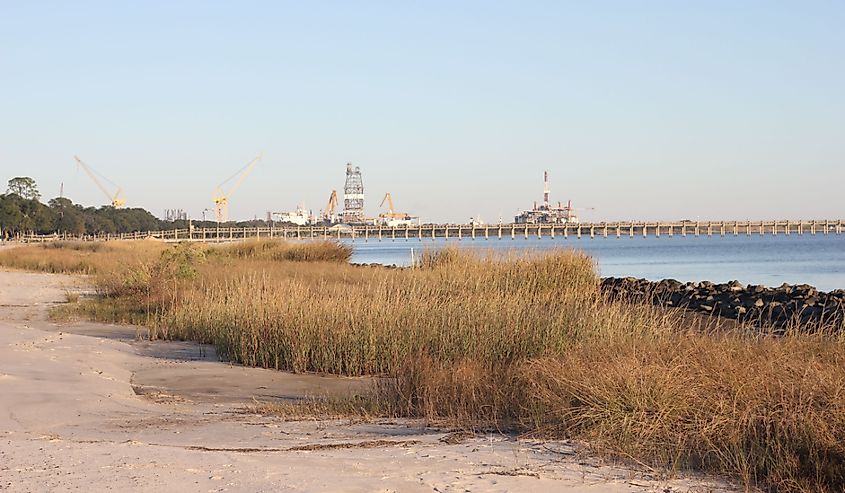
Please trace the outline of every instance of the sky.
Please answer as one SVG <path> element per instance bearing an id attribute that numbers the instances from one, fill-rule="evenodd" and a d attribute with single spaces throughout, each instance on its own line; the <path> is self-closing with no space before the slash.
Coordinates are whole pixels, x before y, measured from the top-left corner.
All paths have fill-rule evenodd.
<path id="1" fill-rule="evenodd" d="M 342 193 L 346 162 L 361 166 L 368 216 L 376 216 L 384 193 L 390 192 L 398 210 L 420 216 L 424 222 L 511 221 L 516 212 L 542 199 L 542 171 L 550 172 L 552 201 L 572 200 L 587 221 L 701 219 L 840 218 L 845 216 L 845 2 L 839 1 L 437 1 L 76 1 L 0 0 L 0 180 L 23 175 L 35 178 L 45 198 L 57 196 L 63 183 L 65 197 L 87 205 L 104 205 L 106 198 L 73 161 L 75 154 L 122 189 L 128 206 L 143 207 L 160 216 L 165 209 L 183 209 L 196 219 L 211 206 L 215 188 L 262 151 L 265 156 L 229 201 L 232 219 L 265 218 L 267 210 L 286 211 L 303 202 L 316 212 L 324 207 L 332 190 Z"/>

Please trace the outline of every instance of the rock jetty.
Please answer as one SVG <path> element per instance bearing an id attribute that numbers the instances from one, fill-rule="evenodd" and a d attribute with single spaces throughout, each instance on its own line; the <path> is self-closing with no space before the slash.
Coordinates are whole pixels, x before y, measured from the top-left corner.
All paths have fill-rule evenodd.
<path id="1" fill-rule="evenodd" d="M 812 286 L 804 284 L 791 285 L 785 284 L 774 288 L 757 285 L 745 285 L 737 281 L 719 284 L 706 281 L 685 283 L 672 279 L 653 281 L 631 277 L 619 278 L 610 277 L 602 279 L 602 291 L 612 299 L 625 300 L 636 302 L 651 302 L 660 306 L 684 308 L 698 312 L 782 330 L 791 327 L 812 329 L 819 328 L 836 331 L 845 331 L 845 289 L 821 292 Z"/>

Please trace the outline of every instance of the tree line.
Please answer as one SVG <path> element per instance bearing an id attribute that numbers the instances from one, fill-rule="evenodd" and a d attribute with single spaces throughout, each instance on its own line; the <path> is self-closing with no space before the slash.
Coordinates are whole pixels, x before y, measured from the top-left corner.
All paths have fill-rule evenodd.
<path id="1" fill-rule="evenodd" d="M 8 180 L 6 193 L 0 195 L 0 238 L 8 239 L 20 234 L 67 234 L 72 236 L 141 232 L 188 227 L 188 221 L 165 221 L 158 218 L 144 208 L 116 208 L 112 206 L 88 207 L 74 203 L 66 197 L 56 197 L 43 204 L 35 181 L 29 177 L 16 177 Z M 226 224 L 251 226 L 263 225 L 264 221 L 248 221 L 250 222 Z M 211 221 L 192 223 L 196 227 L 212 227 L 216 224 Z"/>

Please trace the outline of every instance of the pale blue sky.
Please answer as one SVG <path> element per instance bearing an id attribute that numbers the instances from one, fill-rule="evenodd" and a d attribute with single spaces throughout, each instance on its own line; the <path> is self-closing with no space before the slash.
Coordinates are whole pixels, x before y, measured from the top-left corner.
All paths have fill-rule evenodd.
<path id="1" fill-rule="evenodd" d="M 332 189 L 342 190 L 346 161 L 362 166 L 369 214 L 376 215 L 382 194 L 391 191 L 398 206 L 432 221 L 463 221 L 478 214 L 492 223 L 541 198 L 543 169 L 551 172 L 553 199 L 596 208 L 584 220 L 709 218 L 842 217 L 845 198 L 845 1 L 577 2 L 399 2 L 18 1 L 0 0 L 0 178 L 31 174 L 47 197 L 56 195 L 63 181 L 66 195 L 78 203 L 101 204 L 105 198 L 74 165 L 74 153 L 124 188 L 128 203 L 161 214 L 164 208 L 184 208 L 197 218 L 210 203 L 215 186 L 263 150 L 266 157 L 232 200 L 232 218 L 263 217 L 267 210 L 290 210 L 301 200 L 316 211 L 323 207 Z"/>

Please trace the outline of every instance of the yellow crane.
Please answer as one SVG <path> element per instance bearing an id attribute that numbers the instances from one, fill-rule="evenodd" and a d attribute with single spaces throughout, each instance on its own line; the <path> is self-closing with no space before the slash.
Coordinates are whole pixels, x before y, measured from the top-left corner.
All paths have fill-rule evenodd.
<path id="1" fill-rule="evenodd" d="M 106 196 L 113 207 L 120 208 L 124 206 L 126 202 L 121 196 L 122 192 L 121 188 L 107 179 L 103 178 L 111 184 L 117 187 L 116 191 L 112 194 L 99 180 L 93 170 L 78 157 L 74 155 L 74 157 L 78 164 L 87 174 L 95 184 Z"/>
<path id="2" fill-rule="evenodd" d="M 214 198 L 216 218 L 218 223 L 223 223 L 228 221 L 228 213 L 229 199 L 241 186 L 246 177 L 251 173 L 257 163 L 262 159 L 263 153 L 260 154 L 237 172 L 219 185 L 217 187 Z M 237 176 L 237 180 L 228 192 L 225 192 L 222 187 Z"/>
<path id="3" fill-rule="evenodd" d="M 384 197 L 379 207 L 383 207 L 386 201 L 388 204 L 388 212 L 379 214 L 379 217 L 383 219 L 400 219 L 405 220 L 410 219 L 410 215 L 407 213 L 399 213 L 395 212 L 395 209 L 390 192 L 387 192 Z"/>
<path id="4" fill-rule="evenodd" d="M 328 222 L 334 223 L 336 220 L 335 212 L 337 207 L 338 201 L 337 194 L 336 190 L 333 190 L 328 200 L 328 202 L 323 214 L 323 219 Z"/>

